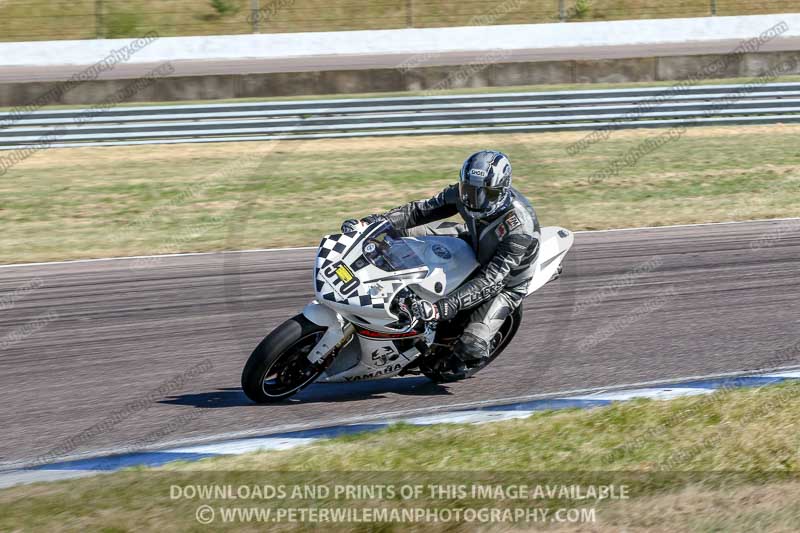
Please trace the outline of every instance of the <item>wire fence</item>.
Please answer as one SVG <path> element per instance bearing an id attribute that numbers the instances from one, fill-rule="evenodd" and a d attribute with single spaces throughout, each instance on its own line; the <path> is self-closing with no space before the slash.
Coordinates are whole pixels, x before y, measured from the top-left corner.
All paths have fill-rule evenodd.
<path id="1" fill-rule="evenodd" d="M 740 15 L 796 12 L 800 6 L 798 0 L 507 0 L 494 3 L 476 0 L 173 0 L 0 0 L 0 41 L 112 38 L 136 37 L 151 31 L 165 36 L 332 31 L 531 23 Z"/>

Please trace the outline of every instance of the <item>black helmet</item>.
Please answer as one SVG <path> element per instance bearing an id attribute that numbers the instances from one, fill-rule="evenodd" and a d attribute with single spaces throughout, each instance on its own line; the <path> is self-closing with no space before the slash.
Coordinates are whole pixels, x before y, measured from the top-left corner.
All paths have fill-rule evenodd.
<path id="1" fill-rule="evenodd" d="M 465 160 L 460 173 L 459 188 L 460 199 L 467 213 L 475 218 L 483 218 L 490 217 L 506 208 L 511 200 L 510 189 L 512 178 L 512 170 L 510 162 L 506 155 L 499 151 L 485 150 L 475 153 Z"/>

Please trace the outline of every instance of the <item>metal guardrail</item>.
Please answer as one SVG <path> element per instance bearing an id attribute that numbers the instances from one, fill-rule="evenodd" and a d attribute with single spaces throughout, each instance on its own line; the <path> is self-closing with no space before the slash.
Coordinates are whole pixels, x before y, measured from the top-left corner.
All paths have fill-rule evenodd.
<path id="1" fill-rule="evenodd" d="M 726 85 L 598 90 L 403 97 L 159 106 L 115 107 L 100 109 L 37 111 L 22 115 L 13 112 L 0 114 L 0 150 L 10 150 L 46 144 L 53 147 L 100 146 L 381 136 L 508 132 L 527 132 L 734 124 L 759 124 L 800 122 L 800 83 L 775 83 L 758 85 Z"/>

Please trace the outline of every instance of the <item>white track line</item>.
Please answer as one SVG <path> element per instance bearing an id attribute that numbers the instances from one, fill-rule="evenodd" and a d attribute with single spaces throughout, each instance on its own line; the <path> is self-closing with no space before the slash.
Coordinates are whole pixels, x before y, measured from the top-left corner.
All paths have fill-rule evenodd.
<path id="1" fill-rule="evenodd" d="M 27 267 L 57 265 L 102 262 L 122 260 L 151 259 L 156 259 L 178 257 L 238 254 L 268 252 L 274 252 L 304 250 L 312 250 L 318 248 L 315 246 L 308 246 L 304 247 L 272 248 L 223 251 L 201 252 L 191 252 L 156 255 L 122 256 L 115 257 L 84 259 L 43 262 L 12 264 L 0 265 L 0 268 L 6 268 Z"/>
<path id="2" fill-rule="evenodd" d="M 157 446 L 134 450 L 138 453 L 155 452 L 176 448 L 180 448 L 253 437 L 268 438 L 272 435 L 290 432 L 316 429 L 362 423 L 393 422 L 414 416 L 430 415 L 473 407 L 485 407 L 526 402 L 540 399 L 584 396 L 591 394 L 597 395 L 624 389 L 638 389 L 646 387 L 676 385 L 691 381 L 744 376 L 771 376 L 778 372 L 800 371 L 800 365 L 790 365 L 761 370 L 757 369 L 702 375 L 697 375 L 607 386 L 567 390 L 545 393 L 482 400 L 385 412 L 372 415 L 361 415 L 327 420 L 323 423 L 292 424 L 280 426 L 270 426 L 248 430 L 222 433 L 203 437 L 195 437 L 164 442 Z M 97 450 L 59 457 L 52 462 L 64 462 L 130 453 L 134 452 L 128 447 L 120 447 Z M 0 472 L 32 466 L 30 462 L 0 462 Z"/>
<path id="3" fill-rule="evenodd" d="M 12 264 L 0 265 L 0 269 L 70 264 L 74 264 L 100 262 L 143 259 L 154 259 L 180 257 L 252 253 L 315 250 L 317 246 L 305 246 L 303 247 L 272 248 L 203 252 L 191 252 L 156 255 L 142 255 L 56 261 Z M 616 228 L 596 230 L 584 230 L 574 231 L 575 234 L 589 234 L 596 233 L 641 231 L 724 225 L 744 224 L 789 221 L 800 221 L 800 217 L 785 217 L 787 218 L 761 219 L 742 221 L 732 221 L 686 224 L 646 227 L 622 228 Z"/>
<path id="4" fill-rule="evenodd" d="M 637 398 L 648 398 L 661 400 L 670 399 L 687 396 L 710 394 L 714 392 L 715 389 L 674 387 L 664 386 L 665 387 L 638 389 L 633 389 L 621 391 L 609 391 L 586 395 L 573 396 L 564 398 L 570 400 L 597 400 L 624 401 Z"/>

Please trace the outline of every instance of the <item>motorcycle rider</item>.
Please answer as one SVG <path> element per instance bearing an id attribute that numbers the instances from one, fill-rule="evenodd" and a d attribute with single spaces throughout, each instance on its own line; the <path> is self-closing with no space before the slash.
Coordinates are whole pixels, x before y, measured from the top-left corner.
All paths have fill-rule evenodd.
<path id="1" fill-rule="evenodd" d="M 515 311 L 527 294 L 527 285 L 533 274 L 533 263 L 539 250 L 540 226 L 532 205 L 519 191 L 512 187 L 512 168 L 508 157 L 500 151 L 484 150 L 475 153 L 466 159 L 462 167 L 458 184 L 451 185 L 430 199 L 411 202 L 382 214 L 370 215 L 361 221 L 369 223 L 384 219 L 405 236 L 441 235 L 458 236 L 470 243 L 481 266 L 469 280 L 450 294 L 434 303 L 421 300 L 413 301 L 410 310 L 413 316 L 427 322 L 451 320 L 461 310 L 474 309 L 468 323 L 454 350 L 457 357 L 468 367 L 473 367 L 489 356 L 491 342 L 508 315 Z M 342 225 L 342 232 L 352 231 L 358 220 L 347 220 Z M 441 221 L 457 214 L 461 216 L 465 223 Z"/>

